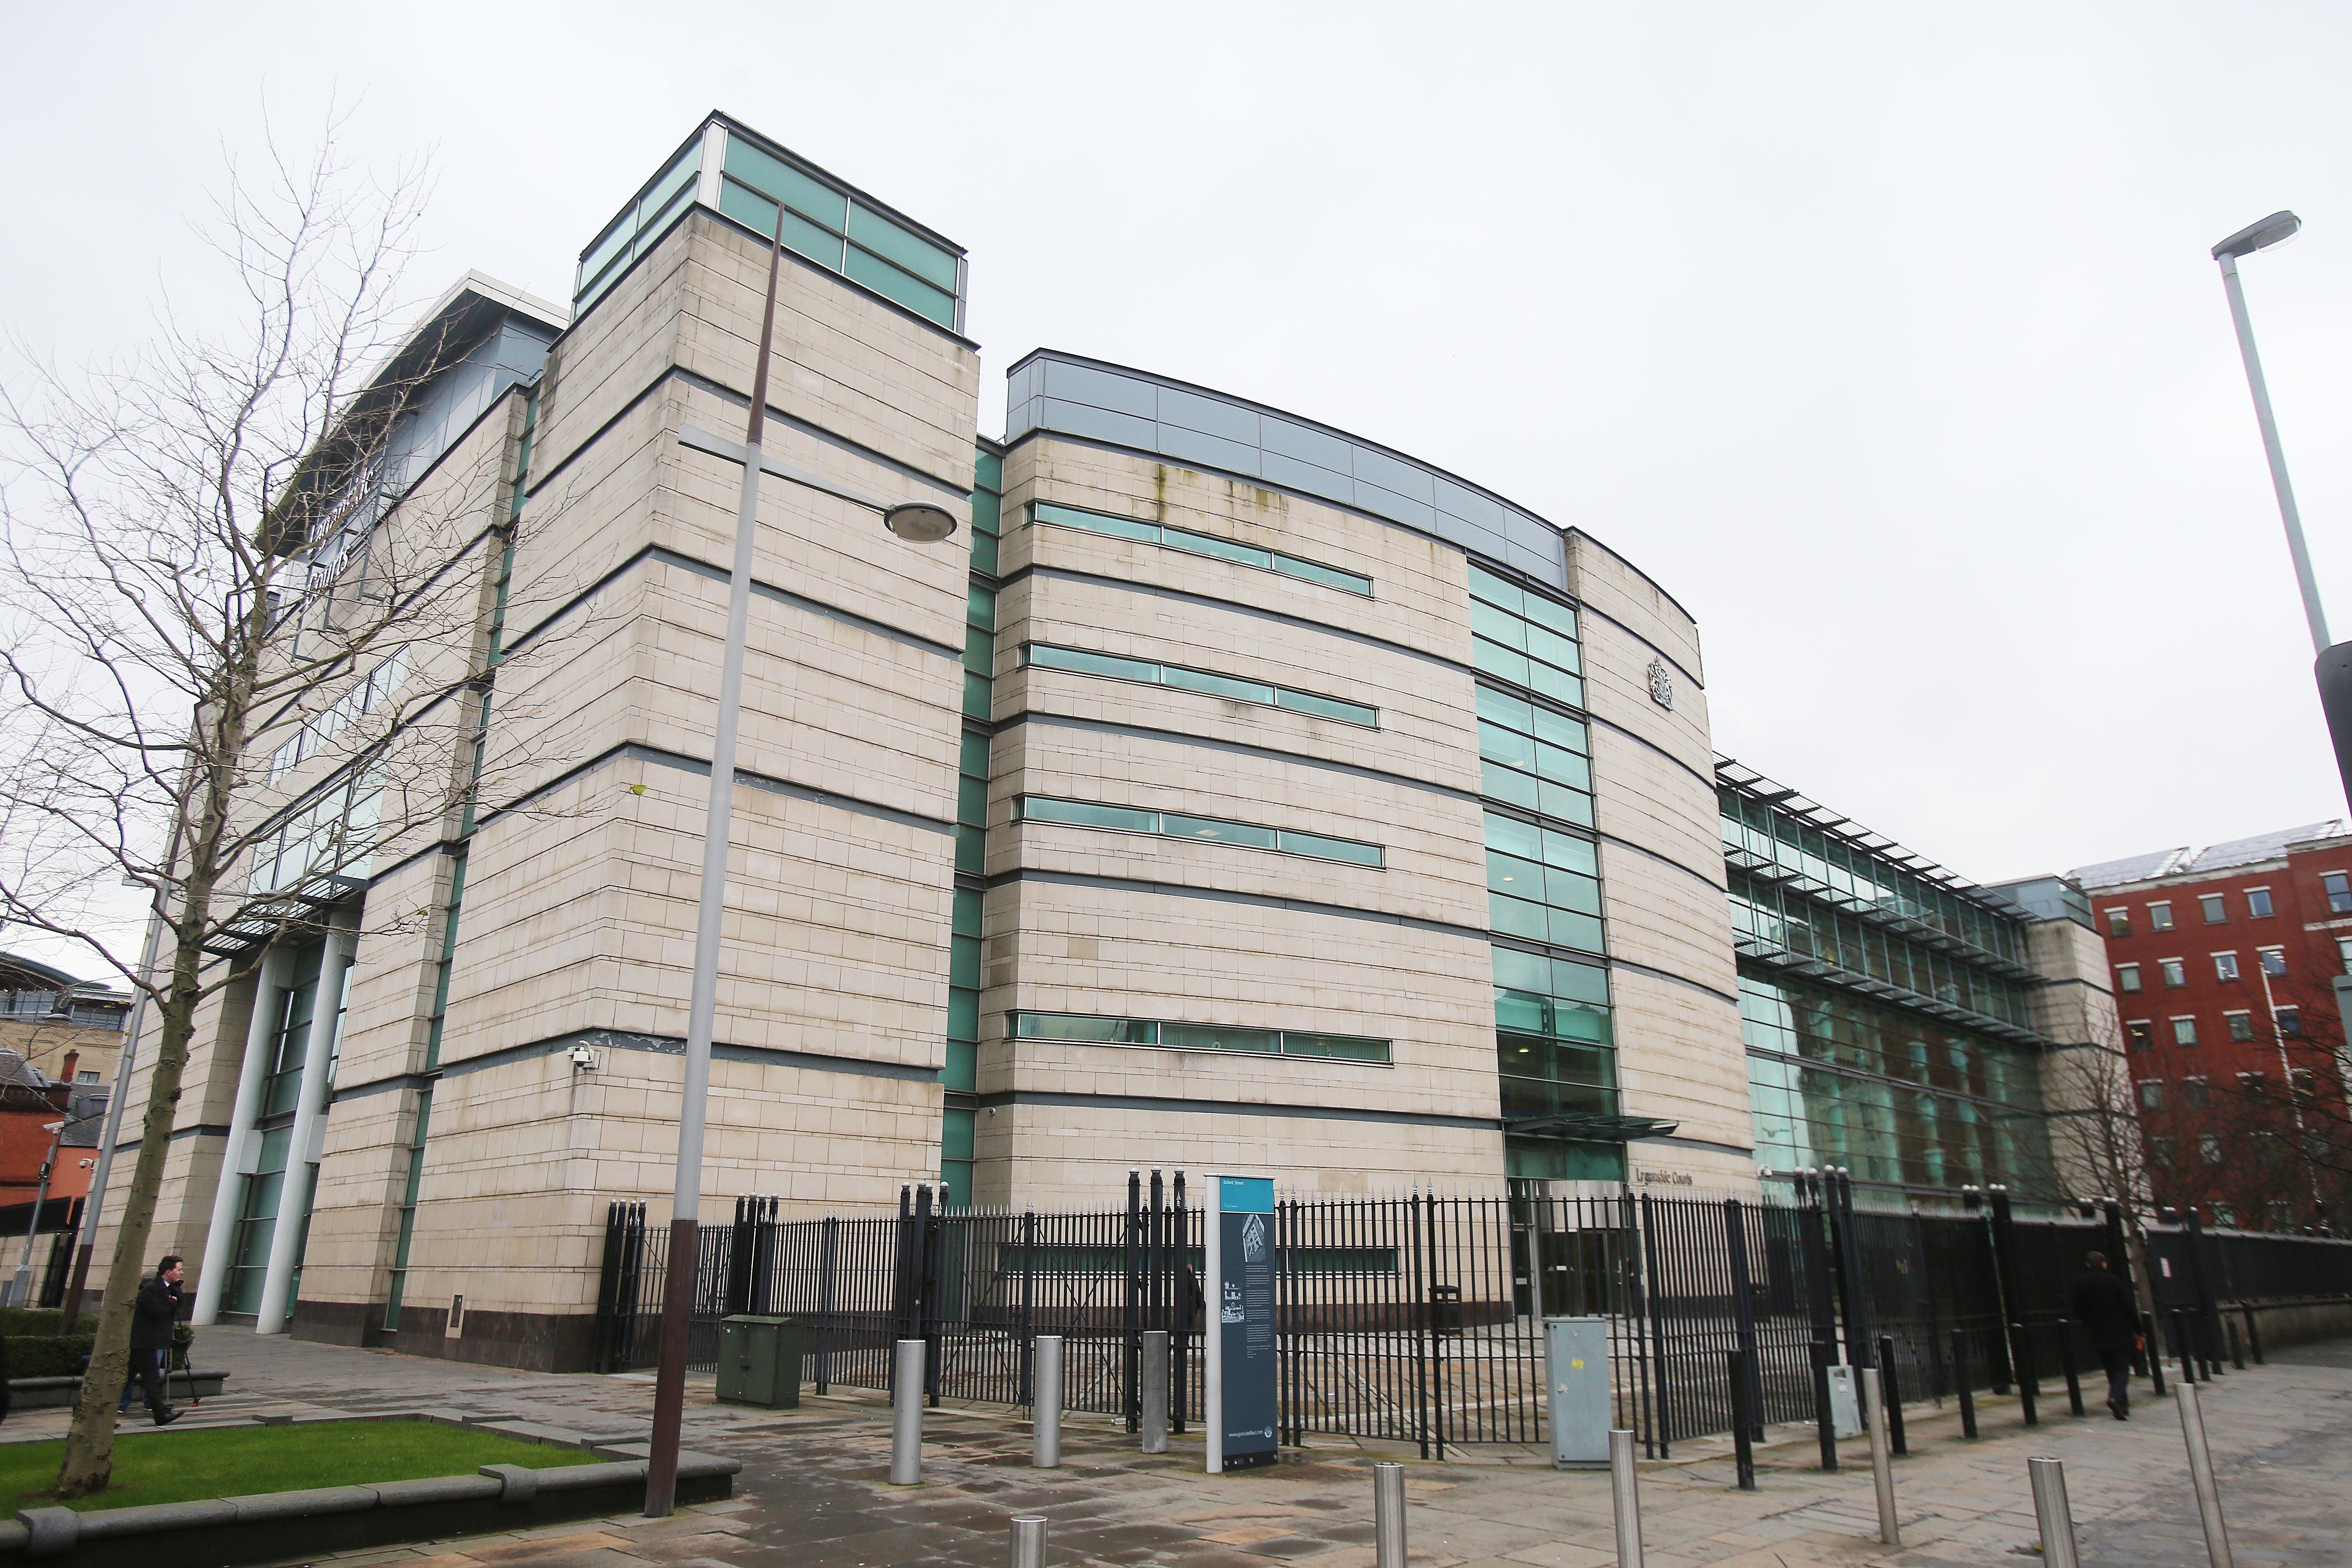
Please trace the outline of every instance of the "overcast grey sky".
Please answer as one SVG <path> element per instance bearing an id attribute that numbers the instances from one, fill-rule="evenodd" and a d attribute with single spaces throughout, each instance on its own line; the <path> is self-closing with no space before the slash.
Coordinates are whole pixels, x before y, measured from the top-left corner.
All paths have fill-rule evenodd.
<path id="1" fill-rule="evenodd" d="M 331 94 L 357 106 L 347 144 L 367 164 L 431 153 L 439 180 L 413 287 L 421 302 L 470 266 L 562 300 L 581 247 L 710 108 L 722 108 L 971 247 L 972 331 L 988 361 L 982 429 L 1001 429 L 1003 368 L 1040 343 L 1141 366 L 1313 416 L 1450 468 L 1626 552 L 1699 618 L 1718 748 L 1970 877 L 1988 880 L 2342 815 L 2302 622 L 2210 244 L 2283 205 L 2304 214 L 2307 233 L 2245 271 L 2324 594 L 2352 637 L 2352 461 L 2341 437 L 2352 410 L 2351 10 L 2340 5 L 635 5 L 14 8 L 5 79 L 0 322 L 68 360 L 115 353 L 142 338 L 161 288 L 195 314 L 226 309 L 221 276 L 189 235 L 228 153 L 251 153 L 265 119 L 306 145 Z"/>

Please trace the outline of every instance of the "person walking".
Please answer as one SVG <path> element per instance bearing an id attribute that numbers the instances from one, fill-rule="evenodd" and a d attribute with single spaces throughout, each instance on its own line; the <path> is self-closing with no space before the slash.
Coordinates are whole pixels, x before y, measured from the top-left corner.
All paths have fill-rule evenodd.
<path id="1" fill-rule="evenodd" d="M 173 1345 L 182 1300 L 183 1259 L 175 1254 L 163 1257 L 156 1274 L 142 1283 L 134 1306 L 131 1342 L 131 1373 L 142 1390 L 155 1426 L 169 1425 L 183 1414 L 167 1404 L 164 1374 Z M 131 1387 L 127 1381 L 118 1411 L 127 1413 Z"/>
<path id="2" fill-rule="evenodd" d="M 2128 1420 L 2131 1357 L 2142 1345 L 2136 1305 L 2128 1284 L 2110 1271 L 2105 1254 L 2095 1250 L 2085 1254 L 2085 1269 L 2071 1288 L 2071 1315 L 2086 1333 L 2106 1373 L 2108 1384 L 2107 1405 L 2116 1421 Z"/>

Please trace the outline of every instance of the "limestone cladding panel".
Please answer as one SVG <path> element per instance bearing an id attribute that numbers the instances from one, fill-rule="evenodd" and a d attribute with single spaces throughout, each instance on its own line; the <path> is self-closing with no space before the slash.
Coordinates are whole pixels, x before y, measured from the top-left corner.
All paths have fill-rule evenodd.
<path id="1" fill-rule="evenodd" d="M 1217 1170 L 1273 1176 L 1279 1189 L 1339 1194 L 1399 1193 L 1416 1184 L 1486 1181 L 1499 1186 L 1505 1170 L 1499 1130 L 1384 1121 L 1118 1107 L 1009 1104 L 982 1110 L 976 1131 L 976 1186 L 982 1201 L 1027 1207 L 1100 1208 L 1123 1201 L 1127 1171 L 1139 1166 L 1184 1170 L 1195 1176 Z"/>
<path id="2" fill-rule="evenodd" d="M 988 868 L 992 876 L 1024 869 L 1129 879 L 1303 900 L 1476 929 L 1487 924 L 1482 825 L 1477 803 L 1305 766 L 1181 744 L 1034 723 L 999 740 L 1001 750 L 1019 749 L 1019 762 L 994 780 Z M 1378 844 L 1384 853 L 1385 868 L 1212 841 L 1035 821 L 1012 822 L 1012 796 L 1017 792 L 1223 818 Z"/>
<path id="3" fill-rule="evenodd" d="M 1468 673 L 1399 652 L 1211 605 L 1163 598 L 1111 582 L 1034 575 L 1014 582 L 998 598 L 997 719 L 1033 710 L 1164 729 L 1353 763 L 1475 794 L 1478 784 L 1475 747 L 1465 749 L 1475 726 L 1475 691 Z M 1018 649 L 1030 641 L 1207 670 L 1356 703 L 1378 710 L 1378 728 L 1183 689 L 1020 666 Z M 1118 541 L 1099 541 L 1117 549 L 1150 549 Z M 1115 574 L 1121 564 L 1105 560 L 1099 569 Z"/>
<path id="4" fill-rule="evenodd" d="M 399 1206 L 404 1199 L 414 1121 L 415 1092 L 404 1089 L 337 1098 L 327 1123 L 303 1254 L 301 1297 L 306 1301 L 373 1302 L 383 1300 L 396 1242 Z"/>
<path id="5" fill-rule="evenodd" d="M 1682 708 L 1682 687 L 1704 682 L 1705 677 L 1697 628 L 1690 616 L 1638 568 L 1587 534 L 1571 528 L 1565 536 L 1570 590 L 1581 602 L 1649 644 L 1673 666 L 1678 666 L 1676 708 Z"/>
<path id="6" fill-rule="evenodd" d="M 698 775 L 622 757 L 519 812 L 489 821 L 475 837 L 443 1048 L 444 1063 L 589 1028 L 683 1037 L 691 969 L 706 786 Z M 719 994 L 717 1037 L 725 1043 L 937 1067 L 941 1059 L 951 840 L 945 833 L 739 785 Z"/>
<path id="7" fill-rule="evenodd" d="M 677 363 L 689 238 L 682 228 L 675 230 L 557 339 L 541 376 L 541 424 L 534 443 L 534 469 L 547 474 L 568 463 L 610 423 Z"/>
<path id="8" fill-rule="evenodd" d="M 835 276 L 787 255 L 780 280 L 770 400 L 780 410 L 939 478 L 961 480 L 971 473 L 977 434 L 980 356 L 971 346 L 892 310 Z M 685 249 L 677 353 L 680 366 L 721 385 L 749 394 L 769 264 L 769 247 L 708 216 L 697 215 L 681 230 Z"/>
<path id="9" fill-rule="evenodd" d="M 1664 971 L 1721 993 L 1736 994 L 1737 984 L 1727 900 L 1725 892 L 1681 862 L 1673 862 L 1627 844 L 1607 840 L 1600 847 L 1609 950 L 1613 957 Z"/>
<path id="10" fill-rule="evenodd" d="M 579 1310 L 593 1306 L 606 1202 L 618 1198 L 666 1199 L 671 1185 L 683 1058 L 675 1055 L 613 1048 L 589 1072 L 556 1054 L 446 1077 L 439 1086 L 412 1252 L 412 1300 L 429 1301 L 462 1292 L 471 1306 L 520 1310 Z M 829 1072 L 722 1058 L 713 1062 L 704 1221 L 719 1220 L 736 1193 L 778 1194 L 795 1213 L 819 1213 L 891 1204 L 900 1184 L 936 1176 L 940 1093 L 936 1082 Z"/>
<path id="11" fill-rule="evenodd" d="M 1007 577 L 1034 563 L 1085 572 L 1109 566 L 1113 575 L 1224 598 L 1397 641 L 1466 665 L 1471 656 L 1464 558 L 1459 550 L 1436 540 L 1346 510 L 1145 457 L 1039 437 L 1020 444 L 1007 458 L 1003 571 Z M 1280 574 L 1143 543 L 1132 544 L 1066 528 L 1022 526 L 1031 500 L 1056 502 L 1134 520 L 1171 525 L 1351 571 L 1373 580 L 1371 598 Z"/>
<path id="12" fill-rule="evenodd" d="M 1729 990 L 1727 978 L 1732 972 L 1728 908 L 1720 892 L 1723 859 L 1715 794 L 1707 784 L 1654 750 L 1622 734 L 1596 726 L 1592 736 L 1597 823 L 1604 837 L 1635 847 L 1604 845 L 1610 878 L 1625 878 L 1629 900 L 1647 883 L 1673 879 L 1717 889 L 1717 909 L 1676 931 L 1659 923 L 1656 911 L 1679 893 L 1645 896 L 1653 910 L 1644 941 L 1658 944 L 1643 962 L 1662 962 L 1675 947 L 1689 954 L 1685 963 L 1664 965 Z M 1622 957 L 1636 956 L 1632 948 L 1620 946 L 1612 931 L 1612 952 Z M 1625 912 L 1637 929 L 1627 935 L 1639 935 L 1643 919 L 1631 907 Z M 1619 913 L 1614 888 L 1605 888 L 1612 918 Z"/>
<path id="13" fill-rule="evenodd" d="M 1611 973 L 1619 1078 L 1626 1114 L 1678 1121 L 1680 1136 L 1743 1148 L 1752 1147 L 1752 1118 L 1738 1008 L 1735 1001 L 1642 971 L 1618 966 Z"/>
<path id="14" fill-rule="evenodd" d="M 992 889 L 984 920 L 982 1092 L 1030 1089 L 1089 1093 L 1138 1093 L 1285 1103 L 1299 1100 L 1486 1117 L 1496 1113 L 1491 973 L 1484 938 L 1448 937 L 1384 922 L 1098 888 L 1025 883 Z M 1337 1033 L 1391 1040 L 1392 1065 L 1008 1038 L 1006 1016 L 1031 1010 Z"/>
<path id="15" fill-rule="evenodd" d="M 2118 1014 L 2112 990 L 2105 942 L 2095 933 L 2067 919 L 2036 922 L 2027 927 L 2024 962 L 2044 978 L 2028 995 L 2030 1026 L 2038 1033 L 2063 1044 L 2093 1043 L 2118 1049 L 2122 1047 Z"/>
<path id="16" fill-rule="evenodd" d="M 434 995 L 449 883 L 449 858 L 436 851 L 420 855 L 379 873 L 372 885 L 353 952 L 350 990 L 338 1053 L 338 1083 L 346 1089 L 420 1068 Z"/>

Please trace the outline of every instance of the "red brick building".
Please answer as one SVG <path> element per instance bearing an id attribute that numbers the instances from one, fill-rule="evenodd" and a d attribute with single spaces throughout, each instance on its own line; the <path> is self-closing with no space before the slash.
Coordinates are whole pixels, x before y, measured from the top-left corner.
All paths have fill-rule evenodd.
<path id="1" fill-rule="evenodd" d="M 2333 979 L 2352 970 L 2352 835 L 2331 820 L 2199 849 L 2179 847 L 2076 869 L 2110 959 L 2113 986 L 2158 1204 L 2198 1206 L 2220 1224 L 2267 1229 L 2347 1229 L 2352 1215 L 2340 1160 L 2306 1159 L 2314 1140 L 2340 1144 L 2346 1124 L 2345 1039 Z"/>

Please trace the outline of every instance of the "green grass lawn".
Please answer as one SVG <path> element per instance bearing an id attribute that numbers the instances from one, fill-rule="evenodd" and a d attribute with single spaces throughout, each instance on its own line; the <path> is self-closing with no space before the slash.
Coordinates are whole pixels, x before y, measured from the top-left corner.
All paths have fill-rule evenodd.
<path id="1" fill-rule="evenodd" d="M 583 1451 L 536 1444 L 501 1435 L 424 1422 L 354 1422 L 123 1435 L 116 1440 L 111 1484 L 105 1491 L 67 1505 L 87 1510 L 473 1473 L 484 1464 L 509 1463 L 539 1469 L 603 1461 Z M 0 1445 L 0 1496 L 17 1500 L 6 1509 L 49 1503 L 65 1447 L 62 1440 Z"/>

